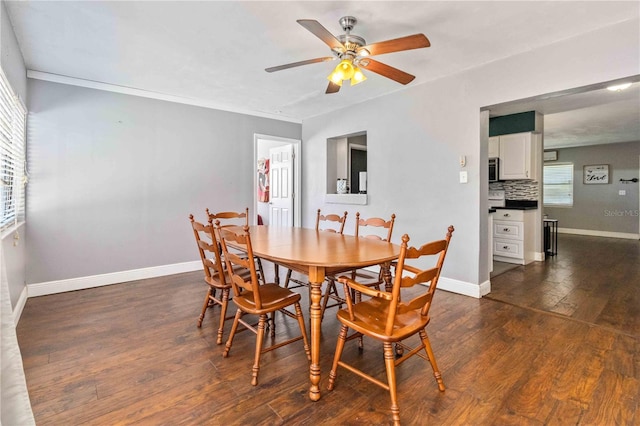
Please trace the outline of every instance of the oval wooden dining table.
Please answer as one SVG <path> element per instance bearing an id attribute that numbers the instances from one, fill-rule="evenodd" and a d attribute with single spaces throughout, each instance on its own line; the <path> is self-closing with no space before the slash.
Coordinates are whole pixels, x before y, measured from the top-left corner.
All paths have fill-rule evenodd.
<path id="1" fill-rule="evenodd" d="M 390 263 L 399 257 L 400 246 L 392 243 L 366 238 L 361 238 L 305 228 L 293 228 L 258 225 L 249 228 L 254 255 L 307 275 L 311 286 L 310 299 L 311 349 L 310 379 L 311 385 L 309 395 L 311 400 L 316 401 L 320 399 L 319 385 L 321 372 L 319 363 L 320 359 L 321 312 L 321 286 L 327 276 L 331 276 L 358 268 L 376 265 L 381 265 L 386 284 L 390 286 Z"/>

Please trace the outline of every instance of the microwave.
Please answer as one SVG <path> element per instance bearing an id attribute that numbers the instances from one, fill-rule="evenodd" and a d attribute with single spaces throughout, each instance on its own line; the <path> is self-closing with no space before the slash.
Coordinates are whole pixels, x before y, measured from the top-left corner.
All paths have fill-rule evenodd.
<path id="1" fill-rule="evenodd" d="M 489 182 L 497 182 L 499 179 L 499 158 L 489 158 L 488 163 L 489 178 Z"/>

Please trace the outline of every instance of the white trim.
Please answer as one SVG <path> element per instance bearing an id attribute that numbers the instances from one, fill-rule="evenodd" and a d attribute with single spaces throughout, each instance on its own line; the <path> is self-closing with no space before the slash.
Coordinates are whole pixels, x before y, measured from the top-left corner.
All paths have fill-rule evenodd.
<path id="1" fill-rule="evenodd" d="M 440 277 L 438 283 L 438 289 L 447 291 L 476 298 L 480 298 L 490 292 L 490 282 L 486 281 L 479 285 L 468 282 L 461 281 L 450 278 Z"/>
<path id="2" fill-rule="evenodd" d="M 545 261 L 545 258 L 546 256 L 544 252 L 534 252 L 534 257 L 533 255 L 534 261 Z"/>
<path id="3" fill-rule="evenodd" d="M 38 283 L 27 284 L 28 297 L 33 297 L 70 291 L 85 289 L 131 281 L 158 277 L 187 272 L 190 272 L 202 269 L 202 265 L 201 261 L 183 262 L 182 263 L 137 269 L 76 278 Z"/>
<path id="4" fill-rule="evenodd" d="M 27 77 L 34 79 L 106 91 L 172 102 L 202 107 L 253 116 L 301 124 L 302 120 L 295 118 L 269 113 L 260 113 L 253 111 L 230 107 L 227 105 L 219 104 L 208 100 L 191 98 L 186 98 L 179 96 L 112 84 L 44 72 L 32 70 L 27 70 Z"/>
<path id="5" fill-rule="evenodd" d="M 368 201 L 368 194 L 325 194 L 325 203 L 342 204 L 367 205 Z"/>
<path id="6" fill-rule="evenodd" d="M 17 327 L 19 321 L 28 297 L 28 291 L 26 285 L 22 290 L 14 308 L 12 313 L 14 326 Z"/>
<path id="7" fill-rule="evenodd" d="M 253 223 L 257 224 L 257 205 L 258 201 L 257 192 L 257 181 L 256 177 L 257 173 L 258 147 L 259 142 L 263 141 L 267 142 L 272 141 L 287 143 L 293 145 L 294 163 L 294 176 L 293 189 L 294 203 L 293 210 L 294 208 L 293 227 L 302 227 L 302 178 L 301 170 L 302 154 L 301 156 L 302 143 L 301 139 L 295 139 L 256 133 L 254 136 L 254 145 L 253 162 L 254 168 L 252 177 L 253 185 Z"/>
<path id="8" fill-rule="evenodd" d="M 636 240 L 640 239 L 640 234 L 604 231 L 592 230 L 577 229 L 565 228 L 558 228 L 558 233 L 593 236 L 604 237 Z"/>

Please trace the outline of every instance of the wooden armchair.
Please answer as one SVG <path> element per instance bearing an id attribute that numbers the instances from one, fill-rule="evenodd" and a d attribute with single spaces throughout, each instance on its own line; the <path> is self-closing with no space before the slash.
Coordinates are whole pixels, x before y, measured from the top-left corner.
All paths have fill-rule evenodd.
<path id="1" fill-rule="evenodd" d="M 294 342 L 303 339 L 307 359 L 310 360 L 310 351 L 306 329 L 302 312 L 299 302 L 301 298 L 300 294 L 293 292 L 274 283 L 262 284 L 258 281 L 255 262 L 252 261 L 253 253 L 249 231 L 249 227 L 245 226 L 241 231 L 232 227 L 223 228 L 217 220 L 216 226 L 220 239 L 234 296 L 233 302 L 238 307 L 234 320 L 223 354 L 227 358 L 240 323 L 257 335 L 251 384 L 255 386 L 258 382 L 261 354 Z M 265 328 L 269 320 L 269 314 L 273 315 L 277 310 L 288 316 L 297 320 L 301 334 L 300 336 L 263 348 Z M 259 316 L 257 327 L 242 319 L 246 314 Z M 246 252 L 248 256 L 239 256 L 235 251 L 230 251 L 232 246 Z M 275 323 L 272 323 L 271 338 L 275 338 Z M 248 279 L 238 271 L 249 271 Z M 284 308 L 294 306 L 295 314 Z"/>
<path id="2" fill-rule="evenodd" d="M 336 382 L 338 365 L 389 391 L 391 399 L 391 410 L 394 424 L 399 426 L 400 420 L 397 393 L 395 367 L 414 355 L 418 355 L 429 362 L 440 391 L 444 391 L 445 387 L 425 328 L 430 320 L 429 312 L 454 228 L 449 226 L 445 239 L 427 243 L 419 248 L 408 247 L 409 237 L 405 234 L 402 238 L 401 252 L 396 266 L 393 286 L 390 292 L 380 290 L 363 285 L 345 276 L 338 278 L 345 288 L 347 309 L 339 310 L 336 317 L 342 323 L 338 339 L 333 363 L 329 377 L 328 389 L 332 391 Z M 363 335 L 375 339 L 383 343 L 387 379 L 385 383 L 341 360 L 345 342 Z M 437 256 L 436 266 L 424 270 L 408 265 L 406 260 Z M 408 301 L 401 300 L 401 290 L 420 284 L 430 284 Z M 421 344 L 415 348 L 409 348 L 401 342 L 415 334 L 419 335 Z M 350 289 L 371 297 L 355 305 L 350 293 Z M 396 359 L 393 344 L 401 345 L 408 351 Z M 348 336 L 349 329 L 355 330 L 353 334 Z M 418 286 L 413 290 L 419 290 L 423 286 Z"/>
<path id="3" fill-rule="evenodd" d="M 224 321 L 233 317 L 226 317 L 227 310 L 231 285 L 226 282 L 225 271 L 225 267 L 222 262 L 220 251 L 214 232 L 214 227 L 211 221 L 206 225 L 194 220 L 194 216 L 190 213 L 189 217 L 203 266 L 205 277 L 205 281 L 208 285 L 208 289 L 197 325 L 201 327 L 207 309 L 218 304 L 221 308 L 219 325 L 216 344 L 222 344 Z M 216 294 L 220 290 L 220 297 Z"/>
<path id="4" fill-rule="evenodd" d="M 220 220 L 221 227 L 240 226 L 249 226 L 249 209 L 246 207 L 244 212 L 235 212 L 231 211 L 223 212 L 211 213 L 207 207 L 206 212 L 210 221 L 213 223 Z M 256 257 L 255 260 L 258 266 L 259 276 L 263 283 L 266 283 L 266 278 L 264 274 L 262 263 L 260 258 Z"/>

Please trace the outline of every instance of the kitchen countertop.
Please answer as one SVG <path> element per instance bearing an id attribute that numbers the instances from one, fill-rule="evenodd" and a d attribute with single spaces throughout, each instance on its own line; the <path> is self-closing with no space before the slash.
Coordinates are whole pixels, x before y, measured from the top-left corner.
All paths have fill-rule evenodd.
<path id="1" fill-rule="evenodd" d="M 505 200 L 505 207 L 494 207 L 497 209 L 525 210 L 532 210 L 538 208 L 538 200 Z"/>

